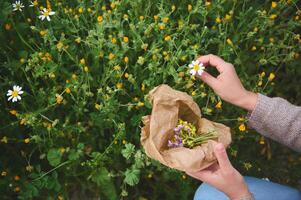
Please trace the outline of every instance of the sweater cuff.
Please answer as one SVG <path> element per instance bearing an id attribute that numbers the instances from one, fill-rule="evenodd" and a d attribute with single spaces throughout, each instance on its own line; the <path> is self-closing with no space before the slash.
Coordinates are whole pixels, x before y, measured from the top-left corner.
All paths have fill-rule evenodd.
<path id="1" fill-rule="evenodd" d="M 271 98 L 266 96 L 259 93 L 258 94 L 258 99 L 256 103 L 255 109 L 247 114 L 246 118 L 247 120 L 247 124 L 251 127 L 255 129 L 261 129 L 262 126 L 266 120 L 266 118 L 269 114 L 269 113 L 272 109 L 272 101 L 270 100 Z"/>

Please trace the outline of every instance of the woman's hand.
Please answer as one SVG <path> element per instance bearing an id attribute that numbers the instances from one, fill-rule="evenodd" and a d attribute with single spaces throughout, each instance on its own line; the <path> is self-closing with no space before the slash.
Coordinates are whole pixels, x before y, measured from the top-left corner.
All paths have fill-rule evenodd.
<path id="1" fill-rule="evenodd" d="M 243 86 L 241 82 L 236 73 L 234 66 L 230 63 L 225 62 L 224 60 L 217 56 L 211 54 L 199 57 L 198 60 L 206 66 L 211 66 L 216 67 L 220 74 L 216 77 L 214 77 L 205 71 L 199 78 L 209 85 L 214 91 L 218 95 L 224 100 L 230 103 L 243 108 L 250 111 L 254 110 L 257 100 L 257 94 L 246 90 Z"/>
<path id="2" fill-rule="evenodd" d="M 214 148 L 214 152 L 217 159 L 218 163 L 212 165 L 208 168 L 200 171 L 192 173 L 190 172 L 185 172 L 189 175 L 213 186 L 219 190 L 223 192 L 231 199 L 238 199 L 243 197 L 250 196 L 250 193 L 246 184 L 242 176 L 231 164 L 229 160 L 225 149 L 222 143 L 218 143 Z"/>

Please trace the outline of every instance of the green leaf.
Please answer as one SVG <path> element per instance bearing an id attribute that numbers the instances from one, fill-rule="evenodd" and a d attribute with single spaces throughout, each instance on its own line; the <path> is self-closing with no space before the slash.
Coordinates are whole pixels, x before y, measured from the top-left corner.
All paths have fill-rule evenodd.
<path id="1" fill-rule="evenodd" d="M 124 157 L 128 160 L 131 156 L 133 153 L 134 155 L 135 150 L 135 146 L 133 144 L 129 143 L 128 142 L 125 146 L 125 147 L 121 152 Z"/>
<path id="2" fill-rule="evenodd" d="M 97 184 L 100 187 L 101 191 L 106 198 L 105 199 L 113 200 L 118 199 L 115 187 L 113 181 L 109 175 L 109 171 L 104 167 L 101 167 L 100 169 L 96 171 L 92 174 L 92 178 L 91 180 Z"/>
<path id="3" fill-rule="evenodd" d="M 133 186 L 137 184 L 138 184 L 139 181 L 140 171 L 139 169 L 132 168 L 134 169 L 127 169 L 125 173 L 125 178 L 124 180 L 128 185 Z"/>
<path id="4" fill-rule="evenodd" d="M 73 149 L 71 149 L 69 155 L 68 154 L 68 158 L 70 161 L 74 161 L 78 159 L 79 159 L 80 155 L 79 152 Z"/>
<path id="5" fill-rule="evenodd" d="M 51 166 L 58 166 L 56 165 L 60 164 L 62 155 L 61 154 L 59 150 L 57 149 L 50 149 L 47 154 L 47 159 L 49 162 Z"/>

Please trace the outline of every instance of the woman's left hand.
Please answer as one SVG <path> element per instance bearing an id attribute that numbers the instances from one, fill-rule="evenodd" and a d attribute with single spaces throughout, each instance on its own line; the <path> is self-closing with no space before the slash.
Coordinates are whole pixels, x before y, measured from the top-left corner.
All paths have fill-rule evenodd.
<path id="1" fill-rule="evenodd" d="M 223 192 L 231 199 L 238 199 L 242 197 L 249 196 L 250 194 L 248 187 L 244 180 L 243 176 L 233 167 L 228 158 L 224 145 L 219 142 L 214 148 L 214 152 L 217 159 L 218 163 L 214 164 L 207 168 L 198 172 L 190 173 L 192 172 L 185 172 L 189 175 L 213 186 L 219 190 Z"/>

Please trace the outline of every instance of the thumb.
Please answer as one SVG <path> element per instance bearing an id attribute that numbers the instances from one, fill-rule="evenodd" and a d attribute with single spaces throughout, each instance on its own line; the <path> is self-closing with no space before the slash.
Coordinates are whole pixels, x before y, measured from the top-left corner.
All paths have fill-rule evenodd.
<path id="1" fill-rule="evenodd" d="M 208 85 L 214 90 L 216 89 L 214 88 L 216 88 L 218 84 L 218 80 L 207 72 L 205 71 L 204 71 L 201 76 L 196 76 L 199 78 Z"/>
<path id="2" fill-rule="evenodd" d="M 218 162 L 221 169 L 221 170 L 226 171 L 230 170 L 232 169 L 232 165 L 231 162 L 230 162 L 225 149 L 224 145 L 222 143 L 218 143 L 214 148 L 214 152 Z"/>

